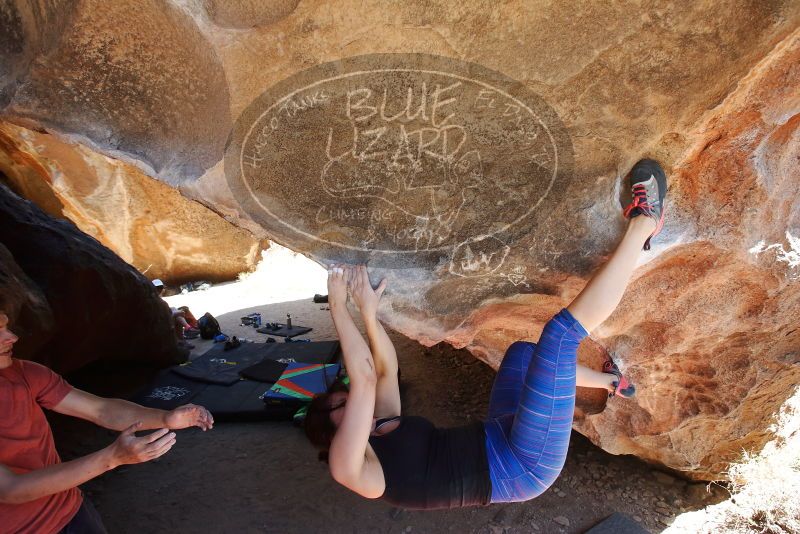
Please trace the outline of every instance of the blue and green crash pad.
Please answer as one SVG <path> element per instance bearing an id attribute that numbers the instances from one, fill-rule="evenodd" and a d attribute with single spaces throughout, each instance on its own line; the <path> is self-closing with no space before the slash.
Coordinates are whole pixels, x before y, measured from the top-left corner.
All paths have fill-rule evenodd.
<path id="1" fill-rule="evenodd" d="M 294 362 L 289 364 L 279 379 L 263 396 L 264 403 L 268 406 L 290 405 L 298 407 L 309 402 L 314 395 L 326 392 L 335 381 L 341 368 L 338 363 L 330 364 L 309 364 Z"/>

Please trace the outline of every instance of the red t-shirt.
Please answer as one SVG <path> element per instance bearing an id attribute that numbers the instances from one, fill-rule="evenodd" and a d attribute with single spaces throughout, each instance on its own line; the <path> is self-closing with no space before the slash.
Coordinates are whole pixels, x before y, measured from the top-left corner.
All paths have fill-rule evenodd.
<path id="1" fill-rule="evenodd" d="M 56 450 L 51 429 L 41 408 L 52 409 L 73 389 L 64 379 L 44 366 L 30 361 L 13 359 L 9 367 L 0 369 L 0 464 L 18 474 L 22 474 L 59 463 L 60 459 Z M 0 504 L 0 533 L 54 533 L 60 531 L 76 514 L 82 503 L 82 495 L 76 487 L 69 490 L 21 504 Z"/>

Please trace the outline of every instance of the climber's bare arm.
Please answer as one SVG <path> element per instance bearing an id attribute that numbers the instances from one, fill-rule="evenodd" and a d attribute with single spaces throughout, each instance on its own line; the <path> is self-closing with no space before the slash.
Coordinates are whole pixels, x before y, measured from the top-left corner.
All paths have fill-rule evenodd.
<path id="1" fill-rule="evenodd" d="M 374 290 L 370 281 L 365 265 L 347 267 L 348 280 L 352 297 L 361 312 L 376 370 L 377 379 L 375 409 L 375 417 L 383 418 L 401 415 L 401 404 L 398 380 L 398 365 L 396 352 L 392 342 L 377 317 L 377 310 L 380 299 L 386 287 L 386 281 L 382 280 Z"/>
<path id="2" fill-rule="evenodd" d="M 377 376 L 372 354 L 366 342 L 354 322 L 347 308 L 347 273 L 346 266 L 340 265 L 333 265 L 329 268 L 328 281 L 329 303 L 333 320 L 342 350 L 344 362 L 352 386 L 357 382 L 374 382 L 373 378 Z"/>
<path id="3" fill-rule="evenodd" d="M 355 324 L 347 308 L 347 266 L 333 265 L 329 268 L 328 288 L 331 313 L 341 344 L 344 362 L 350 379 L 350 389 L 344 409 L 344 416 L 333 439 L 329 452 L 329 466 L 333 478 L 346 487 L 368 498 L 377 498 L 385 491 L 385 484 L 380 464 L 368 443 L 373 421 L 377 380 L 374 361 L 370 349 Z"/>

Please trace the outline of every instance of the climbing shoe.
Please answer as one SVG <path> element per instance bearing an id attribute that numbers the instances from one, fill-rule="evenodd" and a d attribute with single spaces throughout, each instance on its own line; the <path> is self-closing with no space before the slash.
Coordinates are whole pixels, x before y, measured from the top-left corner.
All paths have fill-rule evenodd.
<path id="1" fill-rule="evenodd" d="M 634 396 L 636 390 L 635 386 L 626 379 L 616 364 L 609 358 L 603 363 L 603 372 L 617 376 L 617 380 L 611 383 L 615 388 L 613 392 L 609 392 L 609 399 L 615 396 L 619 396 L 625 398 L 630 398 Z"/>
<path id="2" fill-rule="evenodd" d="M 664 202 L 667 192 L 667 178 L 662 168 L 655 160 L 643 159 L 636 163 L 629 174 L 631 183 L 632 202 L 624 209 L 624 216 L 629 219 L 643 214 L 656 220 L 656 228 L 644 244 L 644 250 L 650 250 L 650 240 L 663 229 L 665 210 Z"/>

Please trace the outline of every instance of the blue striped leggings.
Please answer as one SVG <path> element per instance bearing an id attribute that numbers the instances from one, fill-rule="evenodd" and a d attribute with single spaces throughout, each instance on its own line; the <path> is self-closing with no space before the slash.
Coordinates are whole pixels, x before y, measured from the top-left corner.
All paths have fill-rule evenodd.
<path id="1" fill-rule="evenodd" d="M 583 327 L 565 308 L 546 324 L 538 344 L 519 341 L 509 347 L 498 371 L 491 393 L 488 419 L 485 423 L 486 445 L 492 488 L 491 503 L 523 501 L 539 496 L 555 481 L 564 465 L 571 432 L 575 400 L 577 349 L 582 339 L 588 335 Z"/>

